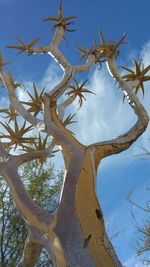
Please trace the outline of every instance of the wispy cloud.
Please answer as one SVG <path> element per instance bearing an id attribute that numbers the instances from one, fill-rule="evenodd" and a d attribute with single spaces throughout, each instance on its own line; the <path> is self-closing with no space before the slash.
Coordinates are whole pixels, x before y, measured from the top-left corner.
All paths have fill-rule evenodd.
<path id="1" fill-rule="evenodd" d="M 135 123 L 136 117 L 133 111 L 126 101 L 124 104 L 122 100 L 123 96 L 121 89 L 117 89 L 117 86 L 114 81 L 109 75 L 105 67 L 101 72 L 95 69 L 90 73 L 87 87 L 94 92 L 96 96 L 90 94 L 85 95 L 86 99 L 82 107 L 77 114 L 78 124 L 72 126 L 77 138 L 86 145 L 90 144 L 94 142 L 112 139 L 125 132 Z M 139 140 L 133 145 L 131 150 L 126 153 L 122 153 L 119 157 L 117 161 L 113 158 L 102 165 L 105 168 L 111 165 L 117 164 L 122 161 L 124 165 L 131 160 L 136 160 L 130 155 L 140 153 L 139 145 L 150 147 L 149 141 L 150 133 L 150 127 L 148 127 L 147 131 L 143 134 Z M 51 63 L 45 73 L 43 79 L 37 82 L 37 87 L 40 91 L 44 86 L 48 92 L 50 90 L 60 81 L 63 73 L 59 69 L 56 63 Z M 121 218 L 124 216 L 123 212 L 125 205 L 117 203 L 109 214 L 109 218 L 108 225 L 116 224 L 118 220 L 117 216 Z M 150 64 L 150 41 L 142 48 L 141 55 L 145 66 Z M 145 97 L 142 101 L 150 115 L 150 84 L 148 81 L 145 85 Z M 124 262 L 124 266 L 129 267 L 144 267 L 143 262 L 133 256 Z M 26 92 L 22 90 L 18 90 L 19 100 L 27 101 L 29 98 Z M 22 81 L 25 85 L 26 89 L 33 93 L 33 88 L 32 81 L 28 81 Z M 60 153 L 58 159 L 56 155 L 56 166 L 58 167 L 63 165 Z M 77 101 L 73 103 L 73 109 L 77 111 L 78 107 Z M 6 103 L 6 99 L 3 97 L 1 105 Z M 120 221 L 117 226 L 119 231 L 123 229 L 119 227 Z M 129 159 L 125 162 L 125 157 Z M 129 217 L 126 216 L 127 221 Z M 128 239 L 128 246 L 129 244 L 129 237 Z M 142 99 L 140 94 L 139 97 Z"/>
<path id="2" fill-rule="evenodd" d="M 139 259 L 141 258 L 135 256 L 131 256 L 130 258 L 126 260 L 123 264 L 124 267 L 144 267 L 145 266 L 143 262 L 143 259 Z"/>
<path id="3" fill-rule="evenodd" d="M 123 105 L 122 97 L 123 99 L 123 94 L 120 89 L 117 89 L 117 86 L 112 78 L 111 79 L 105 69 L 102 71 L 95 69 L 91 76 L 89 78 L 89 88 L 97 95 L 95 96 L 90 94 L 86 96 L 86 101 L 77 116 L 80 123 L 76 127 L 76 134 L 81 141 L 85 144 L 89 144 L 92 142 L 107 140 L 114 138 L 126 131 L 130 128 L 136 118 L 131 110 L 125 102 Z"/>
<path id="4" fill-rule="evenodd" d="M 45 88 L 45 92 L 48 92 L 58 84 L 61 79 L 62 75 L 62 71 L 59 69 L 58 65 L 54 62 L 50 63 L 50 64 L 46 70 L 44 75 L 42 79 L 38 81 L 34 81 L 37 86 L 37 90 L 40 92 L 43 88 Z M 21 101 L 25 101 L 29 100 L 29 96 L 28 96 L 27 92 L 22 89 L 18 89 L 18 96 Z M 27 91 L 29 91 L 32 95 L 33 91 L 33 81 L 24 79 L 25 80 L 21 82 L 24 84 L 24 85 Z"/>
<path id="5" fill-rule="evenodd" d="M 90 94 L 85 96 L 86 100 L 83 104 L 83 106 L 77 115 L 77 119 L 79 123 L 75 125 L 75 132 L 80 141 L 87 145 L 88 144 L 98 141 L 107 140 L 114 138 L 124 133 L 130 129 L 137 119 L 132 108 L 128 104 L 126 100 L 123 104 L 122 97 L 123 99 L 123 94 L 121 89 L 117 89 L 117 86 L 114 81 L 109 75 L 105 67 L 103 71 L 94 70 L 89 77 L 89 84 L 88 82 L 89 89 L 96 93 L 96 96 Z M 131 153 L 135 154 L 139 152 L 139 147 L 141 144 L 148 145 L 149 141 L 148 139 L 150 130 L 150 125 L 146 132 L 140 137 L 136 143 L 136 145 L 132 146 L 132 153 L 130 149 L 130 155 Z M 150 85 L 150 81 L 145 84 L 145 96 L 143 100 L 140 92 L 138 96 L 150 115 L 150 91 L 149 89 Z M 143 60 L 144 65 L 146 66 L 150 64 L 150 41 L 144 47 L 141 53 Z M 77 110 L 77 102 L 73 104 L 76 105 Z"/>

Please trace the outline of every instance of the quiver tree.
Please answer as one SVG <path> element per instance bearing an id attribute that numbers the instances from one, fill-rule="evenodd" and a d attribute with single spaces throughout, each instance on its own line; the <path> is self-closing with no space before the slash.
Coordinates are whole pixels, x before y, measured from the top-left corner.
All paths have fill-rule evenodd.
<path id="1" fill-rule="evenodd" d="M 8 47 L 31 55 L 38 54 L 48 54 L 53 57 L 64 71 L 64 75 L 61 81 L 50 91 L 46 93 L 42 92 L 38 97 L 35 85 L 34 90 L 35 96 L 32 96 L 29 103 L 25 102 L 21 103 L 17 97 L 15 89 L 15 84 L 9 74 L 3 70 L 3 66 L 9 62 L 3 62 L 1 55 L 0 69 L 2 82 L 6 88 L 9 96 L 10 106 L 7 111 L 7 114 L 20 116 L 26 121 L 20 129 L 16 116 L 12 116 L 15 127 L 12 131 L 9 125 L 3 123 L 5 131 L 0 137 L 3 141 L 0 146 L 1 166 L 0 173 L 6 179 L 12 194 L 16 207 L 25 221 L 28 229 L 28 236 L 24 248 L 23 255 L 17 267 L 30 266 L 35 266 L 41 250 L 43 246 L 50 255 L 54 266 L 61 267 L 105 267 L 122 266 L 108 238 L 105 228 L 103 214 L 95 192 L 97 170 L 101 160 L 108 156 L 119 153 L 129 148 L 132 144 L 146 129 L 149 120 L 147 113 L 135 94 L 134 85 L 134 79 L 126 81 L 118 72 L 115 61 L 119 54 L 119 46 L 124 43 L 125 33 L 117 43 L 113 42 L 106 42 L 101 31 L 100 34 L 101 44 L 94 42 L 94 46 L 87 51 L 81 48 L 78 48 L 82 54 L 82 60 L 86 59 L 85 64 L 75 66 L 70 63 L 59 50 L 59 46 L 67 31 L 69 26 L 73 24 L 74 16 L 67 17 L 63 17 L 62 12 L 62 1 L 59 8 L 59 14 L 58 18 L 48 18 L 43 21 L 50 22 L 55 22 L 53 29 L 57 29 L 50 45 L 39 47 L 32 47 L 38 39 L 35 39 L 26 46 L 16 35 L 16 39 L 20 42 L 18 46 L 14 45 Z M 95 64 L 101 64 L 106 61 L 109 72 L 123 91 L 131 107 L 137 116 L 137 121 L 133 127 L 128 131 L 115 139 L 94 143 L 88 146 L 83 145 L 78 141 L 73 133 L 67 129 L 67 125 L 71 123 L 74 115 L 70 114 L 65 120 L 65 109 L 72 104 L 78 96 L 80 108 L 84 99 L 84 93 L 92 93 L 89 89 L 85 88 L 85 83 L 79 84 L 75 78 L 75 74 L 86 72 Z M 55 149 L 55 144 L 61 148 L 66 170 L 62 191 L 57 211 L 52 214 L 37 206 L 27 193 L 18 173 L 19 166 L 25 162 L 38 158 L 43 159 L 51 157 L 54 153 Z M 28 143 L 41 142 L 41 139 L 30 138 L 28 133 L 31 129 L 31 127 L 39 130 L 41 134 L 45 133 L 48 137 L 52 137 L 52 141 L 50 145 L 35 145 L 35 150 L 30 151 L 27 147 Z M 21 155 L 14 155 L 11 150 L 18 147 L 24 150 Z M 35 98 L 42 102 L 37 113 L 37 108 Z M 64 101 L 64 95 L 68 96 Z M 25 123 L 29 123 L 28 128 Z"/>

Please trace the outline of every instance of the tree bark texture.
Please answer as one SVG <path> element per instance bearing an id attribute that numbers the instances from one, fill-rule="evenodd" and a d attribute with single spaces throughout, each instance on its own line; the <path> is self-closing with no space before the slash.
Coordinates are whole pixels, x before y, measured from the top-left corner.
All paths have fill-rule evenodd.
<path id="1" fill-rule="evenodd" d="M 9 98 L 11 107 L 19 113 L 24 119 L 37 128 L 42 125 L 44 132 L 53 137 L 53 142 L 50 148 L 30 153 L 26 153 L 18 156 L 9 154 L 5 148 L 5 144 L 1 143 L 0 148 L 0 155 L 3 160 L 0 163 L 0 173 L 6 178 L 17 208 L 27 224 L 29 231 L 22 258 L 17 267 L 31 267 L 35 265 L 43 246 L 47 250 L 51 257 L 55 267 L 120 267 L 122 266 L 107 235 L 102 211 L 96 195 L 96 179 L 98 166 L 103 158 L 123 151 L 129 148 L 132 143 L 145 131 L 149 120 L 147 113 L 141 104 L 131 88 L 121 77 L 118 72 L 113 58 L 108 58 L 107 63 L 110 71 L 113 77 L 119 84 L 122 90 L 126 92 L 130 100 L 130 104 L 138 119 L 135 125 L 126 133 L 114 139 L 103 142 L 99 142 L 86 147 L 82 145 L 62 123 L 65 108 L 73 102 L 75 97 L 70 98 L 61 104 L 57 101 L 63 94 L 72 80 L 75 74 L 87 71 L 95 63 L 95 59 L 93 55 L 89 55 L 87 63 L 80 66 L 72 66 L 61 53 L 58 48 L 65 32 L 64 28 L 60 26 L 49 46 L 32 48 L 26 53 L 35 54 L 51 54 L 54 58 L 64 70 L 64 77 L 60 83 L 43 97 L 44 113 L 43 120 L 38 119 L 29 113 L 29 111 L 19 102 L 13 86 L 9 78 L 5 72 L 1 70 L 1 78 L 8 91 Z M 66 171 L 58 209 L 55 215 L 50 214 L 36 205 L 27 193 L 23 184 L 18 174 L 18 167 L 25 162 L 31 160 L 38 158 L 43 155 L 47 157 L 51 155 L 55 144 L 61 146 L 65 164 Z"/>

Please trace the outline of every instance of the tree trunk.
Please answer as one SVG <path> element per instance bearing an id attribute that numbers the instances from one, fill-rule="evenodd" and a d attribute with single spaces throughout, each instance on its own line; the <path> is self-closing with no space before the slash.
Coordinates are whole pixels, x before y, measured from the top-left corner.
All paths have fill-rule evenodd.
<path id="1" fill-rule="evenodd" d="M 58 267 L 112 267 L 116 266 L 118 267 L 122 266 L 116 255 L 112 246 L 107 236 L 102 213 L 96 196 L 95 187 L 96 165 L 94 161 L 94 158 L 90 149 L 86 149 L 83 156 L 77 154 L 72 165 L 67 174 L 64 186 L 63 193 L 57 216 L 55 229 L 54 230 L 60 242 L 64 257 L 61 259 L 59 254 L 55 254 Z"/>
<path id="2" fill-rule="evenodd" d="M 138 100 L 129 84 L 122 79 L 113 60 L 114 52 L 110 50 L 111 54 L 105 56 L 109 69 L 113 77 L 119 84 L 122 89 L 128 96 L 130 105 L 133 109 L 138 118 L 137 123 L 126 133 L 115 139 L 95 144 L 85 147 L 79 142 L 65 126 L 63 122 L 64 111 L 67 106 L 70 105 L 77 96 L 81 97 L 83 92 L 80 86 L 75 90 L 82 94 L 75 93 L 74 98 L 71 98 L 59 105 L 58 101 L 65 92 L 73 78 L 75 74 L 87 71 L 94 64 L 102 57 L 100 53 L 97 58 L 93 53 L 87 54 L 88 62 L 83 65 L 74 66 L 69 63 L 58 48 L 66 30 L 63 25 L 59 25 L 58 29 L 50 45 L 26 50 L 27 54 L 51 54 L 54 58 L 64 70 L 64 76 L 60 83 L 42 97 L 42 103 L 44 107 L 43 114 L 43 120 L 40 120 L 31 114 L 19 101 L 15 93 L 15 88 L 10 79 L 2 69 L 2 66 L 7 63 L 1 61 L 1 78 L 4 84 L 7 88 L 11 107 L 27 121 L 53 138 L 55 144 L 61 146 L 67 172 L 65 179 L 58 211 L 54 216 L 50 214 L 36 205 L 28 195 L 17 172 L 18 167 L 23 163 L 43 156 L 47 157 L 52 155 L 52 147 L 45 148 L 41 151 L 37 151 L 30 153 L 25 153 L 18 156 L 9 154 L 5 149 L 5 143 L 0 145 L 0 156 L 4 161 L 0 162 L 1 174 L 6 178 L 16 205 L 27 224 L 35 229 L 35 238 L 27 240 L 22 259 L 19 264 L 26 267 L 34 265 L 41 249 L 41 245 L 45 247 L 52 258 L 56 267 L 120 267 L 122 266 L 106 234 L 103 216 L 101 209 L 96 196 L 96 176 L 97 170 L 100 160 L 104 157 L 118 153 L 129 148 L 134 141 L 144 132 L 148 124 L 149 119 L 147 113 L 144 108 Z M 43 130 L 38 127 L 44 124 Z M 117 43 L 121 44 L 123 39 Z M 35 246 L 33 250 L 32 243 Z M 61 0 L 60 11 L 62 2 Z"/>

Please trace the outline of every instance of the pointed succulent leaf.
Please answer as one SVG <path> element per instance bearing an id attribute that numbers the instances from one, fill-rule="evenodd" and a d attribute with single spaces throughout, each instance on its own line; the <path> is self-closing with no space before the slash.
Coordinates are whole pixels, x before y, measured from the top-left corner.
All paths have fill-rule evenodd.
<path id="1" fill-rule="evenodd" d="M 122 66 L 119 67 L 121 68 L 133 74 L 134 74 L 134 71 L 126 67 Z"/>
<path id="2" fill-rule="evenodd" d="M 74 115 L 69 114 L 63 122 L 64 127 L 65 127 L 70 124 L 76 123 L 78 121 L 72 121 L 72 120 L 75 116 L 77 114 L 72 114 Z"/>
<path id="3" fill-rule="evenodd" d="M 99 52 L 100 56 L 105 58 L 112 57 L 114 56 L 115 58 L 118 57 L 119 53 L 118 47 L 122 44 L 124 44 L 127 42 L 123 42 L 124 39 L 126 35 L 126 31 L 121 38 L 118 42 L 118 43 L 111 41 L 110 41 L 107 43 L 104 38 L 103 33 L 101 31 L 99 32 L 101 43 L 101 47 L 100 45 L 97 49 L 97 54 L 99 50 Z"/>
<path id="4" fill-rule="evenodd" d="M 48 17 L 44 19 L 41 21 L 46 22 L 50 21 L 55 22 L 59 22 L 59 18 L 52 17 Z"/>
<path id="5" fill-rule="evenodd" d="M 1 50 L 0 52 L 0 72 L 2 70 L 3 66 L 4 66 L 10 63 L 9 61 L 3 62 L 3 58 Z"/>
<path id="6" fill-rule="evenodd" d="M 58 11 L 58 17 L 61 18 L 63 17 L 62 8 L 62 0 L 60 0 L 60 5 Z"/>
<path id="7" fill-rule="evenodd" d="M 103 47 L 104 45 L 104 47 L 107 46 L 107 45 L 104 38 L 102 31 L 99 31 L 101 43 Z"/>
<path id="8" fill-rule="evenodd" d="M 29 43 L 27 46 L 30 48 L 33 46 L 34 46 L 34 44 L 38 42 L 40 38 L 41 37 L 38 37 L 34 39 L 30 42 Z"/>
<path id="9" fill-rule="evenodd" d="M 19 127 L 17 121 L 17 120 L 16 118 L 14 122 L 15 124 L 15 132 L 18 133 L 19 131 Z"/>
<path id="10" fill-rule="evenodd" d="M 135 94 L 137 94 L 139 90 L 140 86 L 138 85 L 135 89 Z"/>
<path id="11" fill-rule="evenodd" d="M 74 95 L 77 97 L 77 96 L 79 97 L 79 101 L 78 102 L 80 107 L 79 107 L 80 109 L 83 103 L 83 99 L 86 100 L 84 96 L 84 93 L 89 93 L 96 94 L 94 93 L 88 89 L 84 87 L 84 86 L 88 80 L 86 80 L 80 85 L 77 81 L 76 79 L 72 80 L 75 82 L 75 86 L 70 86 L 69 84 L 68 88 L 69 87 L 73 90 L 71 90 L 65 94 L 69 96 Z"/>
<path id="12" fill-rule="evenodd" d="M 8 125 L 9 124 L 5 122 L 5 124 L 1 122 L 0 121 L 1 124 L 10 135 L 11 136 L 15 135 L 14 134 L 14 133 L 13 129 Z"/>
<path id="13" fill-rule="evenodd" d="M 37 99 L 39 98 L 39 95 L 38 95 L 36 86 L 34 82 L 33 81 L 34 94 L 34 98 Z"/>
<path id="14" fill-rule="evenodd" d="M 1 138 L 6 138 L 10 139 L 9 147 L 12 147 L 10 146 L 15 145 L 14 149 L 16 149 L 18 145 L 21 146 L 24 144 L 22 143 L 29 143 L 33 142 L 34 138 L 27 137 L 23 137 L 23 136 L 27 131 L 25 128 L 24 128 L 23 132 L 22 129 L 23 128 L 19 129 L 17 121 L 15 119 L 15 126 L 13 130 L 7 123 L 1 123 L 5 129 L 8 133 L 9 134 L 2 134 L 0 137 Z M 28 132 L 30 130 L 28 126 Z"/>
<path id="15" fill-rule="evenodd" d="M 16 50 L 20 50 L 20 52 L 24 52 L 25 51 L 24 47 L 20 46 L 10 45 L 11 46 L 6 46 L 6 48 L 15 49 Z"/>
<path id="16" fill-rule="evenodd" d="M 90 50 L 86 50 L 77 46 L 74 47 L 78 50 L 79 50 L 82 55 L 80 59 L 80 63 L 81 62 L 85 59 L 90 55 Z"/>
<path id="17" fill-rule="evenodd" d="M 21 88 L 25 89 L 24 85 L 20 83 L 16 83 L 11 72 L 8 70 L 9 78 L 11 83 L 14 88 L 15 89 L 19 87 L 23 87 Z"/>
<path id="18" fill-rule="evenodd" d="M 87 83 L 88 79 L 86 79 L 81 85 L 80 87 L 83 88 L 86 83 Z"/>
<path id="19" fill-rule="evenodd" d="M 11 123 L 9 122 L 14 121 L 17 116 L 19 116 L 19 114 L 18 113 L 14 111 L 14 112 L 8 109 L 0 109 L 0 113 L 4 113 L 7 115 L 3 117 L 5 118 L 8 118 L 10 120 L 7 122 Z M 4 116 L 0 116 L 2 117 Z"/>
<path id="20" fill-rule="evenodd" d="M 73 21 L 69 22 L 68 22 L 69 20 L 77 18 L 76 16 L 71 16 L 65 17 L 63 16 L 62 7 L 62 0 L 60 2 L 60 3 L 58 11 L 58 16 L 57 18 L 53 17 L 49 17 L 42 20 L 43 22 L 47 22 L 50 21 L 55 22 L 55 23 L 52 29 L 53 30 L 58 27 L 61 26 L 63 27 L 65 31 L 73 32 L 76 30 L 72 30 L 68 29 L 68 26 L 75 23 L 71 22 Z"/>
<path id="21" fill-rule="evenodd" d="M 67 86 L 72 89 L 75 89 L 75 86 L 71 85 Z M 66 92 L 66 94 L 67 94 L 67 93 Z"/>
<path id="22" fill-rule="evenodd" d="M 135 82 L 133 81 L 137 82 L 137 85 L 135 85 L 135 94 L 137 94 L 140 88 L 144 97 L 144 82 L 149 81 L 150 81 L 150 76 L 145 74 L 150 70 L 150 65 L 146 67 L 144 67 L 143 63 L 142 65 L 142 60 L 138 61 L 140 62 L 136 61 L 133 57 L 134 71 L 131 71 L 130 69 L 123 67 L 123 69 L 127 71 L 129 74 L 122 76 L 122 78 L 129 82 L 133 82 L 131 83 Z"/>
<path id="23" fill-rule="evenodd" d="M 127 44 L 127 42 L 124 42 L 124 40 L 126 36 L 127 32 L 124 32 L 121 38 L 118 42 L 115 47 L 116 47 L 116 49 L 122 44 Z"/>
<path id="24" fill-rule="evenodd" d="M 146 66 L 148 67 L 143 68 L 142 73 L 144 76 L 150 69 L 150 65 Z"/>
<path id="25" fill-rule="evenodd" d="M 86 50 L 77 46 L 74 47 L 79 50 L 82 54 L 86 55 L 88 52 L 88 50 Z"/>
<path id="26" fill-rule="evenodd" d="M 44 90 L 44 87 L 40 94 L 39 96 L 37 90 L 35 83 L 33 83 L 34 92 L 34 96 L 33 96 L 27 91 L 28 94 L 31 99 L 31 101 L 21 101 L 21 103 L 27 105 L 31 107 L 27 110 L 30 112 L 34 112 L 34 116 L 36 117 L 41 110 L 42 112 L 42 99 L 44 92 L 45 88 Z"/>
<path id="27" fill-rule="evenodd" d="M 21 45 L 21 46 L 25 46 L 25 43 L 16 35 L 14 35 L 14 36 Z"/>
<path id="28" fill-rule="evenodd" d="M 144 98 L 144 85 L 142 81 L 140 85 L 142 92 Z"/>
<path id="29" fill-rule="evenodd" d="M 16 46 L 18 45 L 8 46 L 7 47 L 7 48 L 11 48 L 17 50 L 19 50 L 21 52 L 25 52 L 31 49 L 34 44 L 40 39 L 39 37 L 34 39 L 26 45 L 17 35 L 14 35 L 17 40 L 20 44 L 21 45 Z"/>
<path id="30" fill-rule="evenodd" d="M 90 93 L 96 95 L 95 93 L 88 89 L 85 88 L 81 90 L 83 91 L 81 92 L 86 93 Z"/>
<path id="31" fill-rule="evenodd" d="M 150 76 L 146 75 L 148 76 L 143 77 L 143 81 L 150 81 Z"/>
<path id="32" fill-rule="evenodd" d="M 78 81 L 74 78 L 73 80 L 77 88 L 78 86 L 79 88 L 79 84 Z M 70 85 L 69 86 L 71 89 Z M 74 86 L 74 88 L 75 88 L 75 87 Z"/>
<path id="33" fill-rule="evenodd" d="M 25 51 L 26 46 L 24 42 L 16 35 L 14 35 L 14 36 L 20 44 L 19 45 L 7 46 L 5 47 L 14 49 L 18 50 L 20 50 L 22 51 L 20 52 Z"/>
<path id="34" fill-rule="evenodd" d="M 134 66 L 135 72 L 137 76 L 141 73 L 141 68 L 140 70 L 141 62 L 142 62 L 140 59 L 139 64 L 133 57 Z"/>
<path id="35" fill-rule="evenodd" d="M 122 78 L 127 80 L 127 79 L 131 80 L 131 74 L 125 74 L 127 75 L 123 75 Z M 135 75 L 133 73 L 133 79 Z"/>
<path id="36" fill-rule="evenodd" d="M 6 109 L 0 109 L 0 112 L 7 113 L 8 115 L 8 111 L 10 110 Z"/>
<path id="37" fill-rule="evenodd" d="M 74 94 L 77 95 L 76 90 L 75 88 L 71 90 L 65 94 L 65 95 L 69 96 Z M 70 86 L 69 85 L 69 87 L 70 87 Z"/>

